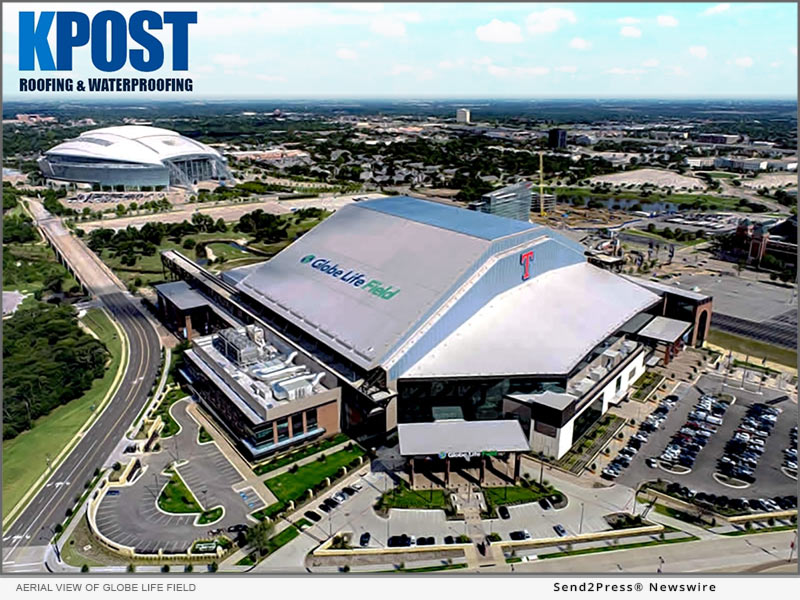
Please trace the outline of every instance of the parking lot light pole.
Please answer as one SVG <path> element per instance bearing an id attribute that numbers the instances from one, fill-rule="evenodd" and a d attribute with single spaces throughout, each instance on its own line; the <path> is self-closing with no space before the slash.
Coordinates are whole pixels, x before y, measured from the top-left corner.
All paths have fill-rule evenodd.
<path id="1" fill-rule="evenodd" d="M 584 515 L 584 502 L 581 502 L 581 511 L 579 529 L 579 535 L 582 534 L 582 530 Z"/>

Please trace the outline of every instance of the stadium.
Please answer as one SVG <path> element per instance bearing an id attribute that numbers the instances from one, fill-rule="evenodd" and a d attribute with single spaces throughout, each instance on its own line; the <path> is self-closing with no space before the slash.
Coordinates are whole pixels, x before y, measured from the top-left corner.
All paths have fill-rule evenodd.
<path id="1" fill-rule="evenodd" d="M 162 260 L 175 275 L 191 281 L 215 303 L 243 320 L 258 322 L 269 335 L 279 336 L 337 378 L 341 391 L 341 428 L 348 433 L 368 424 L 384 433 L 397 430 L 403 456 L 469 458 L 485 453 L 533 451 L 560 458 L 603 413 L 626 398 L 632 384 L 644 373 L 647 364 L 669 361 L 683 346 L 703 343 L 711 313 L 711 298 L 618 275 L 588 264 L 581 245 L 547 227 L 407 197 L 399 196 L 348 204 L 266 263 L 228 272 L 211 287 L 207 271 L 202 277 L 189 273 L 199 267 L 175 266 L 185 258 L 173 252 Z"/>
<path id="2" fill-rule="evenodd" d="M 118 126 L 98 129 L 82 133 L 79 137 L 64 142 L 47 151 L 38 161 L 40 169 L 45 178 L 58 181 L 87 183 L 104 187 L 140 189 L 146 187 L 163 187 L 176 186 L 191 189 L 199 182 L 210 180 L 221 181 L 232 178 L 224 157 L 213 148 L 169 130 L 145 126 Z"/>

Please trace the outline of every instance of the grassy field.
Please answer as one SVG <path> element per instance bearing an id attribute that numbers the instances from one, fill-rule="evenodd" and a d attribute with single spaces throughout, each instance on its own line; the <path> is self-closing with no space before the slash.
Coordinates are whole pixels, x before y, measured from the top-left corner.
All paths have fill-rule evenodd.
<path id="1" fill-rule="evenodd" d="M 488 505 L 492 506 L 501 505 L 509 505 L 533 502 L 537 501 L 544 497 L 557 493 L 554 489 L 547 487 L 540 489 L 537 482 L 530 487 L 518 486 L 492 487 L 483 488 L 484 496 Z"/>
<path id="2" fill-rule="evenodd" d="M 144 286 L 164 281 L 160 252 L 168 249 L 177 250 L 191 259 L 196 259 L 197 257 L 194 249 L 184 249 L 181 244 L 165 238 L 157 248 L 156 254 L 149 256 L 139 255 L 136 263 L 132 266 L 123 265 L 121 261 L 122 256 L 115 256 L 107 249 L 101 251 L 99 257 L 110 267 L 123 283 L 127 285 L 133 282 L 136 278 L 140 278 Z M 197 242 L 205 242 L 222 239 L 248 239 L 247 234 L 235 233 L 221 233 L 197 233 L 185 237 L 193 239 Z"/>
<path id="3" fill-rule="evenodd" d="M 253 471 L 258 475 L 262 475 L 286 465 L 290 464 L 304 458 L 312 455 L 349 440 L 348 436 L 340 433 L 330 438 L 305 446 L 300 449 L 279 457 L 266 463 L 258 465 Z"/>
<path id="4" fill-rule="evenodd" d="M 655 540 L 644 542 L 597 547 L 580 549 L 578 550 L 558 552 L 538 555 L 538 559 L 561 558 L 559 557 L 573 556 L 619 550 L 624 550 L 643 547 L 680 543 L 699 540 L 694 536 L 689 536 L 678 538 L 672 538 L 664 540 Z"/>
<path id="5" fill-rule="evenodd" d="M 391 508 L 408 509 L 446 509 L 449 505 L 447 501 L 446 495 L 443 490 L 413 490 L 406 486 L 394 488 L 379 498 L 378 504 L 381 510 L 387 510 Z"/>
<path id="6" fill-rule="evenodd" d="M 673 244 L 677 246 L 683 246 L 687 247 L 699 245 L 708 242 L 708 239 L 700 238 L 692 240 L 677 241 L 679 240 L 670 239 L 656 233 L 632 228 L 624 229 L 625 234 L 648 239 L 652 239 L 667 244 Z"/>
<path id="7" fill-rule="evenodd" d="M 620 191 L 616 190 L 600 192 L 593 192 L 591 188 L 552 187 L 545 190 L 563 198 L 566 203 L 568 196 L 581 197 L 585 200 L 594 199 L 603 201 L 612 200 L 622 200 L 635 201 L 645 207 L 649 204 L 662 202 L 695 207 L 699 210 L 712 210 L 735 209 L 744 212 L 748 211 L 748 207 L 739 207 L 739 198 L 702 193 L 677 193 L 667 194 L 655 191 L 645 198 L 637 191 Z"/>
<path id="8" fill-rule="evenodd" d="M 81 321 L 97 334 L 109 350 L 111 357 L 108 367 L 103 377 L 94 381 L 92 386 L 83 397 L 56 408 L 48 414 L 36 420 L 33 428 L 3 443 L 3 484 L 2 497 L 4 518 L 22 498 L 37 479 L 47 468 L 46 457 L 55 458 L 85 423 L 102 401 L 114 379 L 122 357 L 122 345 L 116 330 L 106 315 L 100 309 L 90 309 Z"/>
<path id="9" fill-rule="evenodd" d="M 272 256 L 290 244 L 299 235 L 309 230 L 319 223 L 321 219 L 305 219 L 299 222 L 295 215 L 286 215 L 285 218 L 290 219 L 291 224 L 288 228 L 288 238 L 279 242 L 270 244 L 262 243 L 249 244 L 254 237 L 245 233 L 231 231 L 227 232 L 189 234 L 182 239 L 190 238 L 199 243 L 207 243 L 217 257 L 225 258 L 224 269 L 266 260 L 269 256 L 261 256 L 242 251 L 225 242 L 214 243 L 215 240 L 243 239 L 247 241 L 249 245 Z M 160 252 L 167 249 L 177 250 L 191 259 L 198 259 L 196 251 L 183 248 L 181 242 L 176 242 L 165 238 L 152 256 L 139 255 L 136 263 L 132 266 L 122 265 L 122 256 L 113 256 L 109 250 L 104 250 L 98 255 L 109 266 L 125 285 L 131 285 L 138 277 L 144 287 L 164 280 L 161 263 Z"/>
<path id="10" fill-rule="evenodd" d="M 753 359 L 761 359 L 765 357 L 768 361 L 772 361 L 793 368 L 797 368 L 797 352 L 793 350 L 772 345 L 729 333 L 711 329 L 707 341 L 710 343 L 732 351 L 748 355 Z"/>
<path id="11" fill-rule="evenodd" d="M 164 511 L 170 513 L 199 513 L 203 510 L 190 491 L 186 486 L 181 478 L 177 474 L 173 473 L 171 479 L 163 489 L 158 499 L 158 506 Z"/>
<path id="12" fill-rule="evenodd" d="M 365 453 L 361 448 L 354 446 L 351 450 L 344 449 L 327 456 L 323 462 L 317 461 L 301 466 L 295 473 L 287 472 L 265 481 L 266 485 L 280 501 L 287 502 L 301 498 L 308 490 L 318 485 L 328 477 L 334 478 L 342 467 L 348 464 Z"/>
<path id="13" fill-rule="evenodd" d="M 52 249 L 42 243 L 32 243 L 28 244 L 4 244 L 3 271 L 3 290 L 18 290 L 24 293 L 33 293 L 43 288 L 46 280 L 57 275 L 61 276 L 63 290 L 67 291 L 78 285 L 73 276 L 58 262 Z"/>

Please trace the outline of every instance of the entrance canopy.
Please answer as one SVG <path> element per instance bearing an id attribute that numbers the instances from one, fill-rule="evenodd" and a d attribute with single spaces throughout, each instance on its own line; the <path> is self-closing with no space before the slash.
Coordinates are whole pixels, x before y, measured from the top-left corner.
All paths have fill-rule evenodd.
<path id="1" fill-rule="evenodd" d="M 641 337 L 665 343 L 673 343 L 680 339 L 691 326 L 688 322 L 658 316 L 653 319 L 642 329 L 637 333 Z"/>
<path id="2" fill-rule="evenodd" d="M 402 456 L 423 456 L 436 455 L 444 457 L 467 457 L 496 452 L 524 452 L 531 449 L 518 421 L 514 420 L 495 420 L 493 421 L 453 421 L 399 424 L 398 429 L 400 452 Z"/>

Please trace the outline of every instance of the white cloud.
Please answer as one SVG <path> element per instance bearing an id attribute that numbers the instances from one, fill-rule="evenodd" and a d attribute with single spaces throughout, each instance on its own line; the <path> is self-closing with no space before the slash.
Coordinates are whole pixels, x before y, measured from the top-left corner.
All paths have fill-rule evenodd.
<path id="1" fill-rule="evenodd" d="M 592 45 L 591 42 L 579 37 L 575 37 L 570 41 L 569 46 L 574 49 L 583 50 L 589 49 Z"/>
<path id="2" fill-rule="evenodd" d="M 734 64 L 739 67 L 746 68 L 753 66 L 754 62 L 751 57 L 746 56 L 744 57 L 739 57 L 734 60 Z"/>
<path id="3" fill-rule="evenodd" d="M 227 69 L 240 68 L 250 63 L 249 59 L 245 58 L 238 54 L 232 53 L 230 54 L 217 54 L 212 57 L 212 62 L 221 66 Z"/>
<path id="4" fill-rule="evenodd" d="M 645 60 L 642 64 L 643 67 L 654 68 L 652 67 L 657 67 L 660 63 L 661 62 L 657 59 L 647 59 L 649 60 Z"/>
<path id="5" fill-rule="evenodd" d="M 283 76 L 268 75 L 261 73 L 256 73 L 258 74 L 252 75 L 255 79 L 268 82 L 285 82 L 288 80 Z"/>
<path id="6" fill-rule="evenodd" d="M 512 76 L 516 77 L 533 76 L 538 76 L 547 75 L 550 70 L 548 67 L 504 67 L 492 64 L 487 67 L 487 72 L 496 77 L 503 77 Z"/>
<path id="7" fill-rule="evenodd" d="M 776 68 L 780 67 L 782 63 L 779 61 L 773 61 L 775 62 L 771 62 L 769 66 L 772 68 Z"/>
<path id="8" fill-rule="evenodd" d="M 458 58 L 460 59 L 454 60 L 446 59 L 439 62 L 437 66 L 441 69 L 452 69 L 464 66 L 466 61 L 462 58 Z"/>
<path id="9" fill-rule="evenodd" d="M 408 64 L 395 64 L 390 71 L 391 75 L 398 76 L 400 75 L 409 77 L 413 77 L 418 81 L 426 81 L 434 78 L 434 73 L 433 69 L 425 67 L 425 68 L 416 67 Z"/>
<path id="10" fill-rule="evenodd" d="M 366 2 L 353 2 L 351 3 L 333 3 L 332 6 L 354 11 L 374 13 L 382 11 L 384 6 L 382 3 Z"/>
<path id="11" fill-rule="evenodd" d="M 691 46 L 689 49 L 689 53 L 693 56 L 700 59 L 705 59 L 708 55 L 708 49 L 704 46 Z"/>
<path id="12" fill-rule="evenodd" d="M 617 22 L 624 25 L 631 25 L 636 24 L 640 22 L 640 19 L 632 17 L 625 17 L 617 19 Z"/>
<path id="13" fill-rule="evenodd" d="M 538 66 L 526 67 L 507 67 L 495 64 L 490 57 L 483 57 L 474 61 L 474 70 L 481 71 L 483 66 L 486 68 L 486 72 L 494 77 L 503 78 L 511 76 L 519 77 L 547 75 L 550 71 L 549 67 Z"/>
<path id="14" fill-rule="evenodd" d="M 606 73 L 614 75 L 639 75 L 645 73 L 645 70 L 640 68 L 629 68 L 613 67 L 615 68 L 607 69 Z"/>
<path id="15" fill-rule="evenodd" d="M 659 26 L 666 27 L 675 27 L 680 23 L 674 16 L 668 15 L 659 15 L 657 18 L 657 22 Z"/>
<path id="16" fill-rule="evenodd" d="M 346 60 L 354 60 L 358 58 L 358 53 L 348 48 L 341 48 L 336 51 L 336 55 L 339 59 Z"/>
<path id="17" fill-rule="evenodd" d="M 208 64 L 204 64 L 197 67 L 193 67 L 192 70 L 193 73 L 211 73 L 215 71 L 215 69 L 212 65 Z"/>
<path id="18" fill-rule="evenodd" d="M 555 66 L 554 71 L 559 72 L 569 73 L 573 73 L 577 72 L 578 68 L 577 66 L 573 66 L 569 65 L 571 66 L 564 66 L 556 67 Z"/>
<path id="19" fill-rule="evenodd" d="M 370 30 L 374 33 L 388 37 L 404 37 L 406 34 L 406 28 L 405 23 L 402 19 L 390 17 L 381 17 L 373 20 L 370 24 Z"/>
<path id="20" fill-rule="evenodd" d="M 620 35 L 624 37 L 628 37 L 639 38 L 642 34 L 641 30 L 635 27 L 629 26 L 625 26 L 620 29 Z"/>
<path id="21" fill-rule="evenodd" d="M 668 67 L 668 71 L 673 75 L 678 76 L 685 76 L 688 74 L 686 70 L 681 66 L 670 66 L 672 67 Z"/>
<path id="22" fill-rule="evenodd" d="M 494 43 L 519 43 L 523 41 L 521 29 L 516 23 L 502 21 L 494 19 L 487 24 L 476 28 L 476 36 L 480 41 Z"/>
<path id="23" fill-rule="evenodd" d="M 790 52 L 796 57 L 797 55 L 797 46 L 790 48 Z"/>
<path id="24" fill-rule="evenodd" d="M 16 54 L 5 54 L 4 52 L 3 57 L 3 64 L 8 65 L 17 65 L 18 63 L 18 55 Z"/>
<path id="25" fill-rule="evenodd" d="M 731 5 L 728 3 L 721 3 L 706 9 L 702 14 L 707 16 L 712 15 L 718 14 L 726 11 L 730 9 Z"/>
<path id="26" fill-rule="evenodd" d="M 528 32 L 535 35 L 537 34 L 550 33 L 556 31 L 563 24 L 568 23 L 575 24 L 577 19 L 573 11 L 561 8 L 550 8 L 541 12 L 530 13 L 526 19 L 526 27 Z"/>

